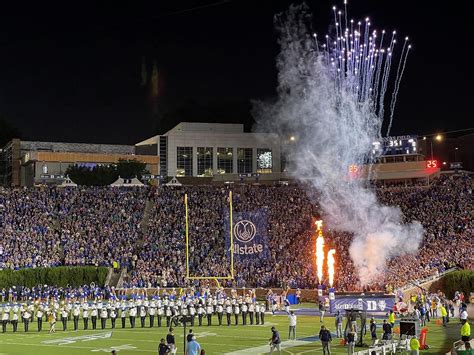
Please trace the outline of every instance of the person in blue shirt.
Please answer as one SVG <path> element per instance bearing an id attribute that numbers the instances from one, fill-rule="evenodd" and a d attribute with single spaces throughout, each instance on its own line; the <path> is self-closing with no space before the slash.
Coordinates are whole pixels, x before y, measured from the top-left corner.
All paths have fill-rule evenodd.
<path id="1" fill-rule="evenodd" d="M 186 354 L 187 355 L 199 355 L 201 348 L 200 344 L 196 341 L 194 337 L 193 338 L 187 345 Z"/>

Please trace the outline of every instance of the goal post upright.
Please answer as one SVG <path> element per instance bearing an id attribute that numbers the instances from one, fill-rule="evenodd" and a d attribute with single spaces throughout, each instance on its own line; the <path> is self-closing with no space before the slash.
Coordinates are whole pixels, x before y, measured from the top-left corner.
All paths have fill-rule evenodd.
<path id="1" fill-rule="evenodd" d="M 185 206 L 185 229 L 186 249 L 186 273 L 188 279 L 189 277 L 189 234 L 188 207 L 188 196 L 186 193 L 184 198 Z"/>
<path id="2" fill-rule="evenodd" d="M 232 191 L 229 191 L 229 208 L 230 240 L 229 253 L 230 251 L 230 274 L 227 274 L 227 276 L 190 276 L 189 261 L 189 215 L 188 196 L 186 193 L 184 197 L 185 213 L 185 232 L 186 254 L 186 279 L 191 280 L 214 280 L 219 285 L 220 285 L 218 280 L 234 280 L 234 270 L 233 235 L 233 212 Z"/>

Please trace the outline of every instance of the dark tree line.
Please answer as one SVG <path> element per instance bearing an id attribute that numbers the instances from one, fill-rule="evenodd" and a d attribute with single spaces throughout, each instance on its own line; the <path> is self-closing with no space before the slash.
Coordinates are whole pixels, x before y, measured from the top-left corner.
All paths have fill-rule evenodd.
<path id="1" fill-rule="evenodd" d="M 109 185 L 115 181 L 116 181 L 119 176 L 123 178 L 130 179 L 136 177 L 141 180 L 142 175 L 149 173 L 146 169 L 146 164 L 135 159 L 131 160 L 119 160 L 118 164 L 102 165 L 98 165 L 93 168 L 76 164 L 67 168 L 65 174 L 74 182 L 79 185 L 90 186 L 104 186 Z"/>

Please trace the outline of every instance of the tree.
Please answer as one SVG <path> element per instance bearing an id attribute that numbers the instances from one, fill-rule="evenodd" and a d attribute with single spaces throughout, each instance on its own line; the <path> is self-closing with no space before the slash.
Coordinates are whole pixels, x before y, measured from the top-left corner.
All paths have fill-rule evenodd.
<path id="1" fill-rule="evenodd" d="M 132 178 L 137 177 L 140 179 L 142 175 L 148 173 L 146 169 L 146 164 L 135 159 L 127 160 L 121 159 L 117 164 L 103 165 L 98 165 L 92 168 L 76 164 L 67 168 L 65 174 L 74 182 L 79 185 L 90 186 L 107 186 L 114 182 L 119 176 L 123 178 Z"/>

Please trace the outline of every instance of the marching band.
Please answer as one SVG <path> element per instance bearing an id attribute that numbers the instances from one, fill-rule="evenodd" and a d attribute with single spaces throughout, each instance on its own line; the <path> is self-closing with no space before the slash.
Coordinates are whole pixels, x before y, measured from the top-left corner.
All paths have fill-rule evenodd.
<path id="1" fill-rule="evenodd" d="M 195 292 L 193 288 L 187 292 L 181 291 L 179 296 L 176 292 L 159 294 L 159 290 L 151 296 L 147 296 L 144 291 L 132 294 L 130 298 L 123 295 L 117 296 L 113 293 L 108 295 L 108 299 L 95 297 L 94 299 L 86 297 L 76 298 L 51 296 L 45 299 L 37 299 L 33 301 L 5 302 L 0 309 L 0 317 L 3 333 L 7 332 L 9 323 L 13 332 L 17 332 L 19 318 L 23 324 L 25 333 L 29 331 L 29 324 L 36 319 L 38 332 L 42 331 L 43 320 L 49 320 L 52 331 L 57 318 L 61 320 L 63 332 L 68 330 L 68 321 L 72 321 L 73 330 L 78 331 L 82 320 L 82 330 L 89 330 L 89 318 L 94 331 L 98 327 L 97 320 L 100 319 L 100 329 L 115 328 L 117 316 L 121 319 L 119 323 L 122 328 L 135 328 L 137 316 L 141 328 L 148 327 L 155 328 L 155 317 L 157 327 L 163 327 L 178 326 L 180 316 L 188 316 L 192 327 L 197 319 L 198 326 L 202 326 L 205 319 L 207 326 L 212 326 L 214 318 L 214 323 L 220 326 L 243 325 L 264 325 L 265 305 L 257 302 L 254 290 L 250 290 L 247 294 L 239 297 L 233 289 L 229 298 L 223 289 L 217 289 L 213 295 L 209 289 L 203 289 L 202 293 Z M 217 323 L 214 317 L 217 316 Z"/>

